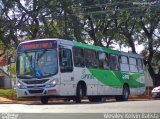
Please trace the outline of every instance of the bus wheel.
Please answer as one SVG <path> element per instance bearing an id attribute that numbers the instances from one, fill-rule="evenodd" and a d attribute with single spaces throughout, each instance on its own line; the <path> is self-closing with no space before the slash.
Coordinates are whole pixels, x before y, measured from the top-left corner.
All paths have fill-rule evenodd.
<path id="1" fill-rule="evenodd" d="M 126 84 L 123 89 L 123 101 L 128 101 L 129 95 L 129 88 Z"/>
<path id="2" fill-rule="evenodd" d="M 102 97 L 95 96 L 92 96 L 88 97 L 89 101 L 92 102 L 98 102 L 102 101 Z"/>
<path id="3" fill-rule="evenodd" d="M 75 99 L 76 103 L 81 103 L 81 99 L 82 99 L 84 95 L 83 92 L 84 92 L 82 88 L 82 85 L 79 83 L 77 86 L 76 94 L 76 98 Z"/>
<path id="4" fill-rule="evenodd" d="M 40 100 L 41 98 L 41 103 L 44 104 L 48 104 L 48 99 L 49 101 L 48 97 L 41 97 Z"/>
<path id="5" fill-rule="evenodd" d="M 129 89 L 130 88 L 126 85 L 124 85 L 123 90 L 123 94 L 119 96 L 114 97 L 116 98 L 116 101 L 127 101 L 129 97 L 129 92 L 130 94 Z"/>
<path id="6" fill-rule="evenodd" d="M 70 99 L 68 98 L 63 100 L 65 101 L 63 102 L 70 102 Z"/>

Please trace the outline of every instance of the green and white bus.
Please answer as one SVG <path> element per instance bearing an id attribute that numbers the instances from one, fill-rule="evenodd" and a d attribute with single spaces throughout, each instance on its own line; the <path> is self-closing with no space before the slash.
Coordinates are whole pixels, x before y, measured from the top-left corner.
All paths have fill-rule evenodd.
<path id="1" fill-rule="evenodd" d="M 112 50 L 107 48 L 96 46 L 86 44 L 62 39 L 39 39 L 27 41 L 20 43 L 17 49 L 16 72 L 16 87 L 17 97 L 40 97 L 42 103 L 44 104 L 48 103 L 49 98 L 57 98 L 72 99 L 79 103 L 80 103 L 82 99 L 87 97 L 91 102 L 97 101 L 101 101 L 103 97 L 111 96 L 115 97 L 117 101 L 127 101 L 130 94 L 133 95 L 138 95 L 143 94 L 145 90 L 145 86 L 144 69 L 142 58 L 140 55 L 131 53 L 121 52 L 116 50 Z"/>

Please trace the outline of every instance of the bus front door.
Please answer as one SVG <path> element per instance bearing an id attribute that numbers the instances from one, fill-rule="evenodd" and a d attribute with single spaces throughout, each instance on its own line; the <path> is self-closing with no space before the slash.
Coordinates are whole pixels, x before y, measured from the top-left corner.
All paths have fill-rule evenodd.
<path id="1" fill-rule="evenodd" d="M 75 90 L 74 81 L 75 83 L 74 78 L 73 70 L 72 55 L 72 49 L 69 47 L 66 46 L 64 47 L 65 46 L 59 48 L 59 58 L 60 70 L 61 74 L 60 72 L 61 83 L 61 87 L 60 91 L 61 89 L 60 94 L 62 95 L 69 96 L 74 95 L 75 91 L 73 90 Z"/>

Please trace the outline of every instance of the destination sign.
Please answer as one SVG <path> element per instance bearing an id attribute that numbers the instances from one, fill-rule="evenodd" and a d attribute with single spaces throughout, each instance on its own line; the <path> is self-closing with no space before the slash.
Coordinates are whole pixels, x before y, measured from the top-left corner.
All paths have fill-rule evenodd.
<path id="1" fill-rule="evenodd" d="M 57 46 L 57 45 L 56 41 L 35 41 L 31 42 L 22 44 L 18 47 L 18 51 L 35 50 L 44 49 L 50 49 L 58 47 Z"/>

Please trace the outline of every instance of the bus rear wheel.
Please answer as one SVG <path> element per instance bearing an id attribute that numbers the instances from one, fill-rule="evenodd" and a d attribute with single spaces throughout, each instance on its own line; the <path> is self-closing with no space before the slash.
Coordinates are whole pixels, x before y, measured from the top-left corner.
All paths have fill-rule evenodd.
<path id="1" fill-rule="evenodd" d="M 81 103 L 81 100 L 84 96 L 84 91 L 82 87 L 82 84 L 80 82 L 77 86 L 76 94 L 75 101 L 77 103 Z"/>
<path id="2" fill-rule="evenodd" d="M 98 102 L 102 101 L 102 97 L 95 96 L 92 96 L 88 97 L 89 101 L 92 102 Z"/>
<path id="3" fill-rule="evenodd" d="M 49 101 L 48 97 L 41 97 L 40 99 L 42 104 L 48 104 L 48 99 Z"/>
<path id="4" fill-rule="evenodd" d="M 130 90 L 129 92 L 129 88 L 128 85 L 124 85 L 123 90 L 123 94 L 115 97 L 116 99 L 116 101 L 128 101 Z"/>
<path id="5" fill-rule="evenodd" d="M 70 102 L 72 100 L 68 98 L 67 98 L 63 100 L 65 101 L 63 102 Z"/>

